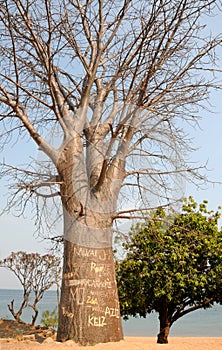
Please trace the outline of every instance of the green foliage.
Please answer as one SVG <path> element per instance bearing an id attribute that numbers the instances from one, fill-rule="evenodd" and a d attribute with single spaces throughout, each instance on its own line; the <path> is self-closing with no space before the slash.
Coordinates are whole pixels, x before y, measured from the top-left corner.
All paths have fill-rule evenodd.
<path id="1" fill-rule="evenodd" d="M 57 307 L 51 311 L 47 310 L 43 312 L 42 311 L 42 315 L 41 324 L 46 327 L 50 328 L 57 328 L 58 324 L 58 312 Z"/>
<path id="2" fill-rule="evenodd" d="M 218 221 L 221 215 L 219 211 L 214 212 L 207 209 L 207 202 L 205 201 L 198 206 L 191 196 L 187 199 L 184 199 L 181 213 L 168 214 L 161 208 L 152 213 L 151 218 L 144 223 L 139 223 L 131 229 L 129 242 L 123 244 L 126 254 L 125 260 L 117 261 L 117 279 L 121 310 L 122 315 L 126 318 L 130 315 L 135 316 L 139 315 L 144 317 L 153 310 L 157 311 L 161 315 L 164 306 L 167 311 L 167 320 L 170 326 L 179 318 L 185 314 L 201 307 L 209 307 L 215 302 L 222 302 L 222 231 L 218 229 Z"/>

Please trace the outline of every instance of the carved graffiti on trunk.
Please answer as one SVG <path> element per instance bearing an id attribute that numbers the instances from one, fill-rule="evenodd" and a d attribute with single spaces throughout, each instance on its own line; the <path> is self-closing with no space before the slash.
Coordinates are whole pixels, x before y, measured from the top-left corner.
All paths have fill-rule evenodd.
<path id="1" fill-rule="evenodd" d="M 93 339 L 94 328 L 101 329 L 100 339 L 103 339 L 105 333 L 109 331 L 117 323 L 121 327 L 120 311 L 118 305 L 118 296 L 116 286 L 115 274 L 112 249 L 96 248 L 91 248 L 74 245 L 69 259 L 72 263 L 69 270 L 64 271 L 63 284 L 63 293 L 73 301 L 72 308 L 68 307 L 68 303 L 62 305 L 62 311 L 59 315 L 64 318 L 64 324 L 73 319 L 73 325 L 69 323 L 71 327 L 75 327 L 75 319 L 81 314 L 82 322 L 78 326 L 85 338 L 90 333 Z M 109 336 L 112 338 L 111 331 Z M 64 302 L 67 299 L 63 298 Z"/>
<path id="2" fill-rule="evenodd" d="M 73 318 L 74 316 L 74 314 L 70 312 L 69 312 L 63 307 L 62 306 L 62 311 L 63 315 L 69 318 Z"/>
<path id="3" fill-rule="evenodd" d="M 89 315 L 88 320 L 88 324 L 89 326 L 98 327 L 103 327 L 107 325 L 105 322 L 105 318 L 106 317 L 102 316 L 97 317 Z"/>
<path id="4" fill-rule="evenodd" d="M 98 301 L 97 297 L 87 296 L 87 298 L 86 303 L 92 305 L 98 305 Z"/>
<path id="5" fill-rule="evenodd" d="M 115 317 L 117 318 L 121 317 L 119 315 L 119 308 L 111 308 L 107 306 L 105 312 L 105 316 Z"/>
<path id="6" fill-rule="evenodd" d="M 98 249 L 83 247 L 75 246 L 74 249 L 74 253 L 76 256 L 84 258 L 85 257 L 91 258 L 94 257 L 101 261 L 105 261 L 110 258 L 111 254 L 109 251 L 108 253 L 106 249 Z"/>
<path id="7" fill-rule="evenodd" d="M 70 290 L 71 295 L 74 301 L 75 300 L 77 304 L 78 305 L 84 305 L 85 299 L 85 289 L 80 287 L 77 287 L 75 290 L 73 289 Z"/>
<path id="8" fill-rule="evenodd" d="M 104 265 L 99 265 L 93 262 L 91 264 L 91 271 L 96 272 L 94 273 L 99 273 L 103 271 L 105 267 Z"/>
<path id="9" fill-rule="evenodd" d="M 102 281 L 87 279 L 81 279 L 79 280 L 70 280 L 66 281 L 66 286 L 70 287 L 75 286 L 89 287 L 96 288 L 112 288 L 112 282 L 110 281 Z"/>
<path id="10" fill-rule="evenodd" d="M 111 317 L 120 318 L 120 315 L 119 308 L 115 308 L 109 307 L 107 306 L 104 312 L 104 317 L 103 315 L 98 316 L 98 317 L 93 315 L 89 315 L 88 320 L 88 326 L 98 327 L 102 327 L 108 324 L 105 322 L 107 321 L 107 317 Z M 99 311 L 95 308 L 93 308 L 92 311 Z"/>

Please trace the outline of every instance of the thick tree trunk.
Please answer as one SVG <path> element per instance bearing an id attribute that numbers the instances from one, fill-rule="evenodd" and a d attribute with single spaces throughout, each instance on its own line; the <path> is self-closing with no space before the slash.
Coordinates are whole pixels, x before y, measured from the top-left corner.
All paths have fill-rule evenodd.
<path id="1" fill-rule="evenodd" d="M 63 275 L 60 306 L 59 311 L 59 321 L 57 337 L 57 341 L 65 341 L 71 339 L 83 345 L 90 345 L 107 342 L 120 341 L 123 337 L 115 275 L 114 259 L 112 249 L 112 225 L 117 199 L 122 178 L 117 176 L 120 172 L 117 165 L 115 170 L 118 174 L 113 173 L 108 177 L 100 179 L 104 161 L 104 156 L 99 155 L 98 148 L 102 151 L 95 139 L 91 139 L 91 143 L 95 142 L 96 146 L 87 148 L 88 162 L 84 158 L 81 136 L 77 134 L 68 141 L 58 161 L 58 169 L 62 182 L 61 189 L 64 217 L 64 254 Z"/>
<path id="2" fill-rule="evenodd" d="M 120 341 L 123 337 L 115 275 L 113 253 L 111 247 L 107 248 L 91 248 L 75 244 L 69 241 L 65 241 L 64 252 L 64 266 L 59 317 L 59 323 L 57 341 L 65 341 L 72 338 L 76 343 L 84 345 L 92 345 L 98 343 Z"/>
<path id="3" fill-rule="evenodd" d="M 159 311 L 160 329 L 160 331 L 157 337 L 157 343 L 162 344 L 167 344 L 168 342 L 168 337 L 170 329 L 171 324 L 168 317 L 168 310 L 167 303 L 163 302 Z"/>

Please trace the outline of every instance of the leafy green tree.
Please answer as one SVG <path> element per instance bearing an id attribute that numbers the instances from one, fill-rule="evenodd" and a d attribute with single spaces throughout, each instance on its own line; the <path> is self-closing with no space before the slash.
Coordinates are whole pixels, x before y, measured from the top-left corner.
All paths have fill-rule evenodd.
<path id="1" fill-rule="evenodd" d="M 206 201 L 199 205 L 191 198 L 184 201 L 181 213 L 174 215 L 169 215 L 161 208 L 152 213 L 152 217 L 144 223 L 139 223 L 130 231 L 130 240 L 123 244 L 126 254 L 125 258 L 117 263 L 117 278 L 121 309 L 121 314 L 127 319 L 129 315 L 145 317 L 154 310 L 159 314 L 160 326 L 157 343 L 167 343 L 170 329 L 174 322 L 183 316 L 197 309 L 211 307 L 215 302 L 222 302 L 222 232 L 218 228 L 218 220 L 221 215 L 219 211 L 213 212 L 207 210 Z"/>

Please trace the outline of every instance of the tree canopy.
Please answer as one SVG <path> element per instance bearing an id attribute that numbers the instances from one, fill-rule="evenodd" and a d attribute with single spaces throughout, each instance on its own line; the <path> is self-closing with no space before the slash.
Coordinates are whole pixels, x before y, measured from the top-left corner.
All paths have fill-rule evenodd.
<path id="1" fill-rule="evenodd" d="M 168 214 L 161 208 L 153 212 L 151 216 L 143 223 L 139 223 L 131 229 L 129 242 L 122 244 L 127 255 L 122 261 L 118 261 L 117 268 L 117 277 L 121 310 L 121 314 L 127 318 L 128 315 L 146 317 L 148 313 L 155 311 L 159 313 L 160 331 L 158 338 L 158 343 L 166 343 L 170 328 L 175 321 L 188 313 L 198 309 L 212 306 L 214 302 L 222 302 L 222 231 L 218 229 L 218 221 L 221 215 L 219 210 L 214 212 L 207 209 L 207 202 L 205 201 L 199 205 L 191 197 L 184 202 L 181 213 Z"/>
<path id="2" fill-rule="evenodd" d="M 115 208 L 118 193 L 122 191 L 121 199 L 137 197 L 147 210 L 150 197 L 170 199 L 175 188 L 175 174 L 195 175 L 185 155 L 191 150 L 189 138 L 184 130 L 184 122 L 196 121 L 203 109 L 208 107 L 210 89 L 220 87 L 217 77 L 217 48 L 221 43 L 221 35 L 213 36 L 206 20 L 208 14 L 217 14 L 221 7 L 220 0 L 197 1 L 189 0 L 152 1 L 128 0 L 104 2 L 100 0 L 86 1 L 53 0 L 31 2 L 27 0 L 8 0 L 1 3 L 0 10 L 1 56 L 0 69 L 0 130 L 1 146 L 29 136 L 46 156 L 42 162 L 38 160 L 19 167 L 15 164 L 4 164 L 2 174 L 7 176 L 12 183 L 8 205 L 9 210 L 16 204 L 21 213 L 28 202 L 38 206 L 37 219 L 49 225 L 52 210 L 55 206 L 55 197 L 61 195 L 60 187 L 65 179 L 62 173 L 62 160 L 72 144 L 75 160 L 72 171 L 79 179 L 75 184 L 75 211 L 81 213 L 84 206 L 91 207 L 89 192 L 108 196 L 112 192 L 112 204 Z M 128 211 L 113 214 L 114 218 L 127 215 Z M 51 197 L 53 200 L 48 210 L 45 204 Z M 83 183 L 86 190 L 79 191 Z M 97 207 L 102 205 L 99 197 Z M 57 212 L 51 219 L 54 223 L 55 215 L 59 216 Z"/>

